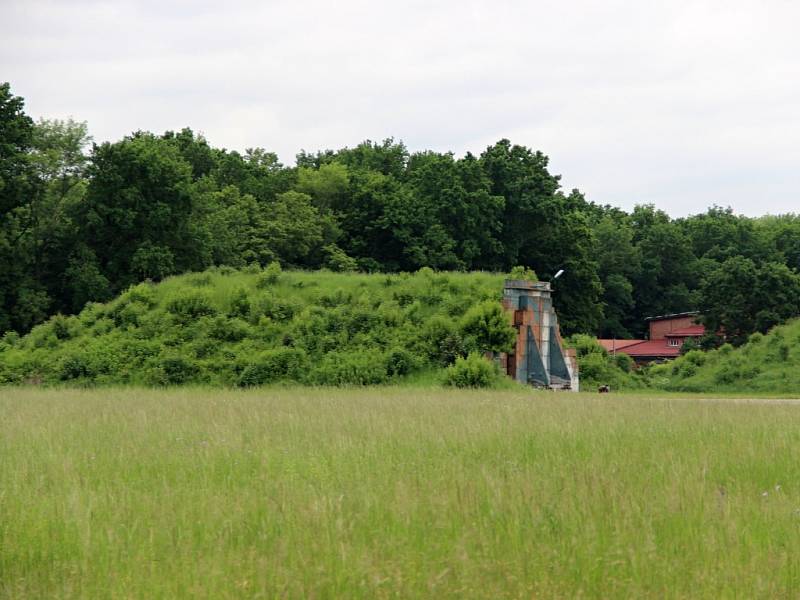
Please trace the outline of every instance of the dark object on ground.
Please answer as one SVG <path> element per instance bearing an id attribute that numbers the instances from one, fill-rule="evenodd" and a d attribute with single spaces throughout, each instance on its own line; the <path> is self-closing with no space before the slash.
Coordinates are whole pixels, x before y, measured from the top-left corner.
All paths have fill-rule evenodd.
<path id="1" fill-rule="evenodd" d="M 610 391 L 610 386 L 608 385 L 601 385 L 603 386 L 599 386 L 598 391 L 600 393 L 609 393 Z"/>

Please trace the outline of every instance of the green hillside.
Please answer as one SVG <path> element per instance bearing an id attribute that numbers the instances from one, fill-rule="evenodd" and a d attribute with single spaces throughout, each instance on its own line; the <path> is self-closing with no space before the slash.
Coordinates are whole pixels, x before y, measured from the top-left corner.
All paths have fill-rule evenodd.
<path id="1" fill-rule="evenodd" d="M 142 384 L 147 385 L 192 384 L 254 386 L 285 380 L 315 385 L 377 384 L 406 379 L 441 380 L 443 368 L 460 355 L 488 350 L 493 341 L 482 336 L 479 325 L 500 309 L 503 275 L 484 273 L 437 273 L 425 268 L 414 274 L 395 275 L 292 271 L 282 273 L 276 264 L 264 270 L 213 268 L 205 272 L 174 277 L 157 284 L 139 283 L 108 304 L 89 304 L 78 316 L 55 316 L 23 338 L 8 333 L 0 343 L 0 383 Z"/>
<path id="2" fill-rule="evenodd" d="M 693 350 L 670 363 L 652 367 L 650 373 L 651 381 L 655 386 L 677 391 L 716 392 L 800 393 L 800 318 L 773 329 L 766 335 L 758 333 L 752 334 L 745 345 L 735 348 L 728 344 L 709 352 Z"/>

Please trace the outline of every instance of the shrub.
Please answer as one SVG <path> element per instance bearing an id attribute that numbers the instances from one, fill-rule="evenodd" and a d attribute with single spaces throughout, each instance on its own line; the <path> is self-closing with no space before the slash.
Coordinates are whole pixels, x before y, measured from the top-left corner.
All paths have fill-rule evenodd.
<path id="1" fill-rule="evenodd" d="M 233 342 L 239 341 L 247 337 L 250 332 L 248 324 L 240 319 L 236 318 L 229 318 L 219 315 L 211 320 L 208 324 L 208 334 L 211 338 L 222 341 Z"/>
<path id="2" fill-rule="evenodd" d="M 211 285 L 212 281 L 210 273 L 203 273 L 192 276 L 188 280 L 189 285 L 196 287 L 205 287 Z"/>
<path id="3" fill-rule="evenodd" d="M 417 367 L 418 359 L 410 352 L 403 348 L 394 348 L 387 353 L 386 360 L 386 370 L 389 375 L 393 377 L 408 375 Z"/>
<path id="4" fill-rule="evenodd" d="M 353 258 L 349 256 L 340 248 L 335 244 L 330 244 L 322 248 L 326 256 L 325 263 L 326 267 L 335 272 L 349 272 L 356 271 L 358 267 L 357 261 Z"/>
<path id="5" fill-rule="evenodd" d="M 297 307 L 294 303 L 288 300 L 276 297 L 269 292 L 264 292 L 258 296 L 251 305 L 250 313 L 251 321 L 256 322 L 262 317 L 267 317 L 276 322 L 287 322 L 291 320 L 295 314 Z"/>
<path id="6" fill-rule="evenodd" d="M 20 337 L 18 333 L 14 331 L 6 331 L 0 339 L 0 347 L 5 347 L 10 348 L 16 346 L 19 341 L 20 341 Z"/>
<path id="7" fill-rule="evenodd" d="M 609 384 L 613 385 L 608 356 L 597 352 L 591 352 L 579 357 L 579 372 L 582 383 L 586 386 L 591 386 Z"/>
<path id="8" fill-rule="evenodd" d="M 527 267 L 521 266 L 514 266 L 509 274 L 508 278 L 514 280 L 519 280 L 538 281 L 538 277 L 533 269 Z"/>
<path id="9" fill-rule="evenodd" d="M 281 348 L 262 353 L 242 370 L 237 383 L 243 387 L 251 387 L 282 380 L 292 380 L 299 381 L 303 379 L 303 374 L 307 367 L 305 353 L 301 350 L 290 348 Z"/>
<path id="10" fill-rule="evenodd" d="M 701 366 L 705 364 L 708 358 L 707 354 L 705 352 L 698 350 L 692 350 L 684 355 L 683 360 L 696 366 Z"/>
<path id="11" fill-rule="evenodd" d="M 570 347 L 575 348 L 577 357 L 580 358 L 592 354 L 596 354 L 607 355 L 607 351 L 600 345 L 595 337 L 583 334 L 576 334 L 567 339 L 567 345 Z"/>
<path id="12" fill-rule="evenodd" d="M 728 343 L 724 344 L 718 348 L 718 352 L 720 356 L 726 356 L 730 354 L 734 349 L 732 345 Z"/>
<path id="13" fill-rule="evenodd" d="M 99 303 L 92 302 L 88 302 L 78 316 L 80 323 L 84 326 L 89 327 L 93 326 L 98 319 L 104 317 L 106 313 L 104 305 Z"/>
<path id="14" fill-rule="evenodd" d="M 394 299 L 400 307 L 406 307 L 414 302 L 414 298 L 413 294 L 407 291 L 397 291 L 392 294 L 393 301 Z"/>
<path id="15" fill-rule="evenodd" d="M 64 340 L 68 339 L 72 337 L 71 324 L 71 320 L 60 314 L 58 314 L 50 320 L 53 330 L 53 332 L 57 339 Z"/>
<path id="16" fill-rule="evenodd" d="M 120 302 L 138 302 L 148 307 L 153 307 L 155 304 L 155 294 L 152 284 L 142 283 L 131 287 L 120 297 Z"/>
<path id="17" fill-rule="evenodd" d="M 455 363 L 446 369 L 445 374 L 445 383 L 448 385 L 463 388 L 482 388 L 491 386 L 499 379 L 499 373 L 496 366 L 481 355 L 473 352 L 469 354 L 466 358 L 460 357 L 456 359 Z"/>
<path id="18" fill-rule="evenodd" d="M 678 368 L 677 373 L 680 377 L 685 378 L 691 377 L 697 373 L 697 364 L 690 362 L 686 361 L 679 364 Z"/>
<path id="19" fill-rule="evenodd" d="M 259 277 L 256 286 L 259 288 L 264 288 L 276 285 L 280 279 L 282 272 L 282 270 L 279 262 L 273 261 L 268 265 L 264 271 Z"/>
<path id="20" fill-rule="evenodd" d="M 203 316 L 210 316 L 216 314 L 216 309 L 213 305 L 209 295 L 196 291 L 184 291 L 172 297 L 167 303 L 166 309 L 172 314 L 181 322 L 185 323 L 192 320 L 195 320 Z"/>
<path id="21" fill-rule="evenodd" d="M 628 355 L 620 352 L 614 357 L 614 361 L 617 367 L 626 373 L 630 373 L 633 369 L 634 364 L 634 360 Z"/>
<path id="22" fill-rule="evenodd" d="M 197 374 L 199 370 L 198 366 L 192 361 L 183 357 L 178 356 L 161 358 L 157 365 L 155 383 L 163 385 L 177 385 L 186 383 L 192 380 Z"/>
<path id="23" fill-rule="evenodd" d="M 310 381 L 315 384 L 340 386 L 345 385 L 374 385 L 385 383 L 388 378 L 385 359 L 377 353 L 361 350 L 347 352 L 329 352 L 323 359 L 310 373 Z"/>
<path id="24" fill-rule="evenodd" d="M 697 350 L 701 348 L 701 346 L 695 338 L 686 338 L 683 343 L 680 350 L 681 355 L 684 355 L 692 351 Z"/>
<path id="25" fill-rule="evenodd" d="M 463 340 L 450 320 L 440 316 L 434 316 L 425 323 L 420 332 L 416 344 L 420 351 L 432 362 L 441 366 L 446 366 L 452 364 L 456 358 L 465 354 L 465 350 Z"/>
<path id="26" fill-rule="evenodd" d="M 58 371 L 58 378 L 63 381 L 74 380 L 84 378 L 92 378 L 95 374 L 85 354 L 83 353 L 71 353 L 63 357 L 60 363 Z"/>
<path id="27" fill-rule="evenodd" d="M 116 310 L 112 312 L 115 324 L 120 327 L 127 327 L 125 326 L 138 327 L 142 320 L 148 312 L 148 307 L 140 302 L 131 302 L 121 306 Z"/>
<path id="28" fill-rule="evenodd" d="M 469 339 L 478 351 L 503 352 L 510 351 L 516 338 L 516 332 L 509 322 L 509 318 L 499 303 L 492 301 L 485 301 L 470 308 L 460 322 L 460 330 L 463 337 Z"/>
<path id="29" fill-rule="evenodd" d="M 353 295 L 338 287 L 334 292 L 323 294 L 319 297 L 318 304 L 323 307 L 328 308 L 333 308 L 342 305 L 351 303 L 353 300 Z"/>
<path id="30" fill-rule="evenodd" d="M 243 288 L 239 287 L 232 293 L 230 301 L 230 307 L 228 312 L 229 316 L 245 318 L 249 315 L 251 308 L 250 300 L 247 291 Z"/>
<path id="31" fill-rule="evenodd" d="M 739 371 L 730 365 L 724 365 L 714 374 L 714 380 L 716 384 L 727 385 L 734 383 L 739 377 Z"/>

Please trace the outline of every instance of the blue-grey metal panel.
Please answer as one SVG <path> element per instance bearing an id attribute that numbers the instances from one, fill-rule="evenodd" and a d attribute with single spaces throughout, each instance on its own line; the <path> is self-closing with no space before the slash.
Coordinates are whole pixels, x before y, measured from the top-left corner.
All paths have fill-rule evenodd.
<path id="1" fill-rule="evenodd" d="M 540 352 L 535 340 L 531 327 L 529 325 L 527 329 L 526 350 L 527 376 L 528 383 L 533 383 L 545 386 L 549 385 L 549 379 L 546 370 L 542 361 Z"/>
<path id="2" fill-rule="evenodd" d="M 561 378 L 566 380 L 570 380 L 569 372 L 559 343 L 558 342 L 556 327 L 552 326 L 550 328 L 550 339 L 549 343 L 550 353 L 550 375 Z"/>

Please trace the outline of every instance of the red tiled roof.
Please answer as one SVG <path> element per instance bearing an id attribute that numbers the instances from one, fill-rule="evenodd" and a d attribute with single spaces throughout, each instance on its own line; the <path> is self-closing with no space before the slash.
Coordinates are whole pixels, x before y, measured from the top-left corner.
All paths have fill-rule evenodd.
<path id="1" fill-rule="evenodd" d="M 659 357 L 670 358 L 680 356 L 680 346 L 668 346 L 668 339 L 652 340 L 622 340 L 598 339 L 598 342 L 609 352 L 615 351 L 623 353 L 633 357 Z"/>
<path id="2" fill-rule="evenodd" d="M 694 325 L 689 327 L 678 329 L 664 334 L 665 336 L 670 337 L 682 337 L 697 336 L 701 336 L 705 334 L 705 327 L 702 325 Z"/>
<path id="3" fill-rule="evenodd" d="M 627 347 L 621 351 L 633 357 L 676 357 L 680 355 L 681 346 L 669 346 L 666 339 L 656 340 L 644 341 L 638 344 Z"/>
<path id="4" fill-rule="evenodd" d="M 617 351 L 630 346 L 644 342 L 645 340 L 635 339 L 631 340 L 625 339 L 597 339 L 598 343 L 608 352 Z"/>

